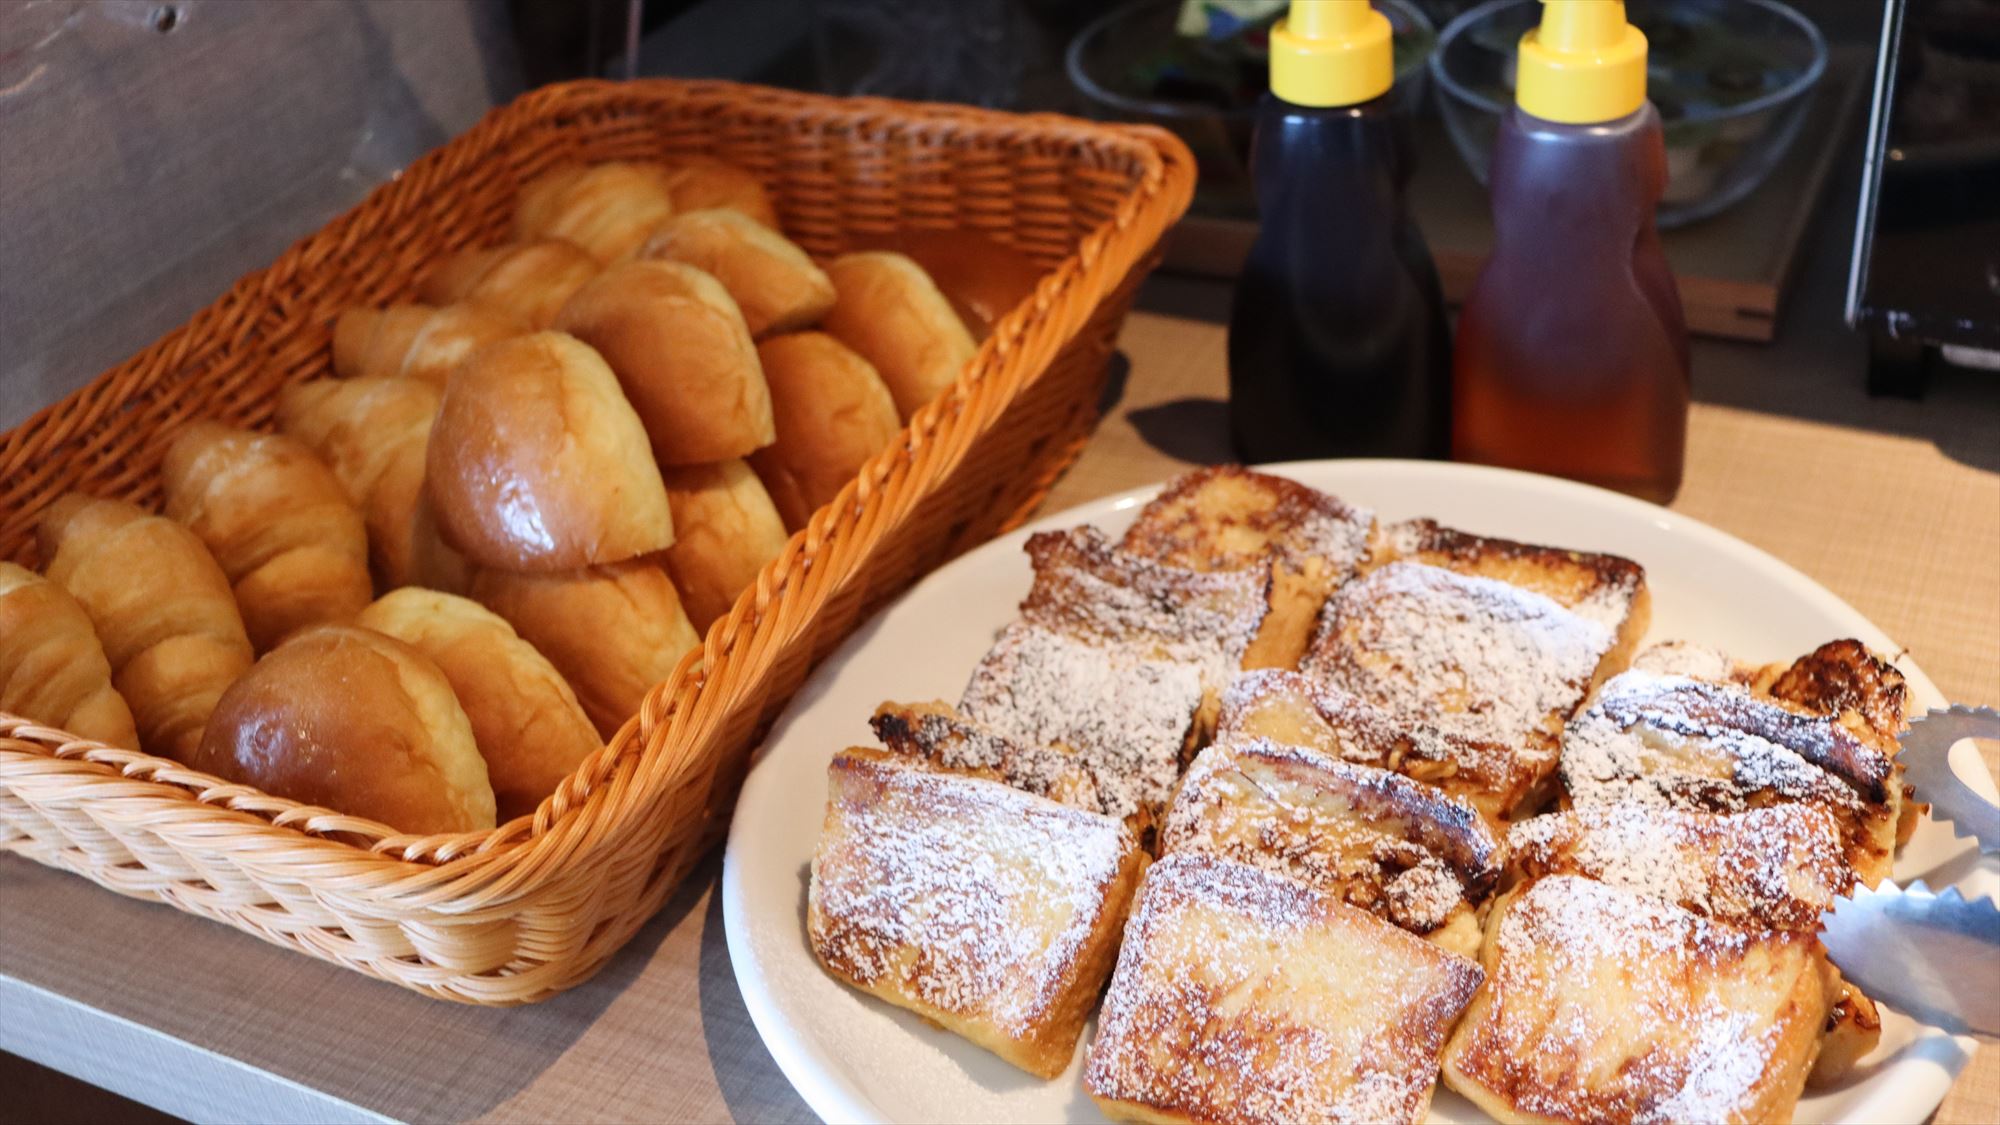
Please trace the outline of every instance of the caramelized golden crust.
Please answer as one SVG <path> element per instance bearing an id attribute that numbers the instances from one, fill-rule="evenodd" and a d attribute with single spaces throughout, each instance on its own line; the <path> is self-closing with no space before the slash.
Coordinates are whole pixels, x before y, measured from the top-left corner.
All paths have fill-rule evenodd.
<path id="1" fill-rule="evenodd" d="M 1036 577 L 1021 607 L 1022 620 L 1081 640 L 1129 646 L 1150 656 L 1192 664 L 1202 669 L 1210 688 L 1219 689 L 1237 669 L 1266 612 L 1270 580 L 1268 568 L 1204 573 L 1119 551 L 1098 529 L 1086 526 L 1063 532 L 1037 533 L 1025 545 Z"/>
<path id="2" fill-rule="evenodd" d="M 1419 935 L 1446 939 L 1446 947 L 1471 957 L 1477 950 L 1477 929 L 1471 910 L 1498 878 L 1499 844 L 1474 808 L 1431 787 L 1381 769 L 1342 762 L 1316 750 L 1260 739 L 1216 744 L 1201 753 L 1181 782 L 1161 833 L 1160 854 L 1192 852 L 1236 860 L 1302 880 Z M 1462 932 L 1471 939 L 1463 949 L 1449 943 Z"/>
<path id="3" fill-rule="evenodd" d="M 871 727 L 890 752 L 927 763 L 936 768 L 993 780 L 1065 805 L 1107 815 L 1119 815 L 1107 807 L 1093 772 L 1076 752 L 1066 746 L 1048 746 L 1018 741 L 957 713 L 944 702 L 900 704 L 884 702 L 871 718 Z"/>
<path id="4" fill-rule="evenodd" d="M 1605 655 L 1604 675 L 1625 669 L 1650 623 L 1650 595 L 1643 566 L 1623 557 L 1481 536 L 1443 526 L 1427 518 L 1380 526 L 1368 564 L 1370 569 L 1401 559 L 1424 563 L 1464 574 L 1495 579 L 1536 592 L 1613 630 L 1615 641 Z"/>
<path id="5" fill-rule="evenodd" d="M 832 759 L 827 814 L 812 866 L 806 930 L 815 954 L 829 974 L 897 1006 L 917 1012 L 1039 1077 L 1053 1077 L 1066 1067 L 1116 952 L 1121 925 L 1146 860 L 1134 834 L 1118 821 L 1047 801 L 991 781 L 937 771 L 879 750 L 849 749 Z"/>
<path id="6" fill-rule="evenodd" d="M 1269 612 L 1244 661 L 1246 667 L 1295 667 L 1304 650 L 1320 608 L 1334 589 L 1351 578 L 1366 556 L 1374 522 L 1372 513 L 1290 480 L 1229 465 L 1196 470 L 1172 481 L 1142 509 L 1119 543 L 1122 551 L 1178 567 L 1201 571 L 1248 569 L 1271 564 L 1273 575 Z"/>
<path id="7" fill-rule="evenodd" d="M 1108 1115 L 1131 1119 L 1247 1123 L 1310 1121 L 1416 1122 L 1426 1114 L 1445 1034 L 1481 982 L 1479 967 L 1294 879 L 1214 856 L 1184 852 L 1163 857 L 1149 872 L 1123 946 L 1086 1064 L 1085 1089 Z"/>
<path id="8" fill-rule="evenodd" d="M 1480 770 L 1489 786 L 1480 807 L 1506 815 L 1539 802 L 1554 773 L 1562 726 L 1591 690 L 1614 635 L 1606 626 L 1519 586 L 1412 562 L 1392 562 L 1339 589 L 1327 606 L 1318 637 L 1301 668 L 1308 676 L 1340 688 L 1405 728 L 1435 731 L 1496 760 Z"/>
<path id="9" fill-rule="evenodd" d="M 1651 894 L 1703 915 L 1734 924 L 1807 933 L 1818 932 L 1821 914 L 1833 907 L 1835 897 L 1851 890 L 1854 882 L 1834 819 L 1818 809 L 1796 803 L 1724 814 L 1620 804 L 1552 813 L 1514 825 L 1507 838 L 1508 873 L 1523 882 L 1555 874 L 1573 874 Z"/>
<path id="10" fill-rule="evenodd" d="M 1506 748 L 1458 738 L 1418 719 L 1407 719 L 1365 702 L 1342 689 L 1282 670 L 1257 670 L 1238 677 L 1222 697 L 1215 739 L 1218 743 L 1264 737 L 1280 743 L 1310 747 L 1346 762 L 1374 766 L 1427 783 L 1476 809 L 1491 827 L 1502 826 L 1516 809 L 1534 802 L 1539 771 Z"/>
<path id="11" fill-rule="evenodd" d="M 1868 886 L 1886 875 L 1893 858 L 1898 814 L 1892 760 L 1857 739 L 1835 719 L 1804 715 L 1731 686 L 1677 676 L 1628 671 L 1607 683 L 1590 708 L 1564 734 L 1561 773 L 1570 800 L 1579 808 L 1627 802 L 1722 813 L 1797 801 L 1823 810 L 1838 822 L 1849 862 Z"/>
<path id="12" fill-rule="evenodd" d="M 1827 1009 L 1822 957 L 1811 935 L 1737 929 L 1644 894 L 1560 874 L 1503 897 L 1491 913 L 1483 959 L 1488 979 L 1444 1051 L 1444 1081 L 1501 1121 L 1628 1122 L 1753 1122 L 1789 1120 L 1816 1052 Z"/>
<path id="13" fill-rule="evenodd" d="M 1203 693 L 1201 674 L 1194 666 L 1140 655 L 1128 646 L 1097 644 L 1030 624 L 1010 625 L 972 673 L 959 706 L 961 713 L 1006 738 L 1029 745 L 1066 747 L 1074 750 L 1092 778 L 1104 813 L 1122 818 L 1141 817 L 1144 823 L 1169 800 L 1183 763 L 1197 742 Z"/>
<path id="14" fill-rule="evenodd" d="M 1900 736 L 1907 727 L 1907 684 L 1902 673 L 1852 638 L 1825 643 L 1759 685 L 1768 696 L 1811 714 L 1832 717 L 1857 738 L 1891 756 L 1900 751 Z"/>

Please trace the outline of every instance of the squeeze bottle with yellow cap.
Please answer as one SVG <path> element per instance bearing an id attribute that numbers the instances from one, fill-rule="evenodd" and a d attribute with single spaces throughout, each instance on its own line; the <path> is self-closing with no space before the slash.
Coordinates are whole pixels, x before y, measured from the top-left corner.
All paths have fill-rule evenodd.
<path id="1" fill-rule="evenodd" d="M 1454 455 L 1468 460 L 1570 477 L 1664 503 L 1681 483 L 1690 392 L 1688 340 L 1680 300 L 1653 223 L 1667 179 L 1660 117 L 1646 98 L 1646 39 L 1626 22 L 1622 0 L 1544 0 L 1540 25 L 1522 38 L 1517 61 L 1516 103 L 1501 124 L 1490 167 L 1494 247 L 1460 312 L 1453 369 Z"/>
<path id="2" fill-rule="evenodd" d="M 1436 268 L 1403 199 L 1412 155 L 1405 122 L 1389 101 L 1394 72 L 1389 21 L 1365 0 L 1292 0 L 1288 14 L 1270 32 L 1271 90 L 1259 106 L 1250 160 L 1262 224 L 1235 292 L 1229 332 L 1230 418 L 1238 456 L 1251 463 L 1343 455 L 1444 457 L 1450 449 L 1449 341 Z"/>

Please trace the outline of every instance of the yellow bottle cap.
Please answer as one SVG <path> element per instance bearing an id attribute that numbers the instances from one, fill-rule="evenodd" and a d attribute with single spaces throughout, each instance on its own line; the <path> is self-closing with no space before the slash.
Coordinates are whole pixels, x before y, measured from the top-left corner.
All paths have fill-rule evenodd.
<path id="1" fill-rule="evenodd" d="M 1539 27 L 1525 34 L 1519 46 L 1515 100 L 1521 109 L 1540 119 L 1567 124 L 1590 124 L 1617 120 L 1637 111 L 1646 100 L 1647 39 L 1626 21 L 1624 0 L 1545 0 Z"/>
<path id="2" fill-rule="evenodd" d="M 1392 28 L 1387 18 L 1373 9 L 1368 0 L 1292 0 L 1288 17 L 1273 25 L 1269 37 L 1271 90 L 1277 98 L 1296 105 L 1322 107 L 1354 105 L 1374 99 L 1389 90 L 1393 81 Z"/>

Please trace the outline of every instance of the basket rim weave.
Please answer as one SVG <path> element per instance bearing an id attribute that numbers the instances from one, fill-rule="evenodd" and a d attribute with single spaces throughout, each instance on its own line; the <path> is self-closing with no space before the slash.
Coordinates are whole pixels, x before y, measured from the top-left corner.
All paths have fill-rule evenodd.
<path id="1" fill-rule="evenodd" d="M 910 519 L 927 488 L 964 460 L 971 445 L 1154 245 L 1193 198 L 1194 160 L 1180 140 L 1153 126 L 1098 123 L 1050 113 L 1024 114 L 878 98 L 834 98 L 720 80 L 587 80 L 544 87 L 489 111 L 468 133 L 504 128 L 512 116 L 599 91 L 654 85 L 756 99 L 777 116 L 806 106 L 837 128 L 909 132 L 944 127 L 998 141 L 1020 136 L 1117 148 L 1143 170 L 1116 209 L 1041 279 L 1032 295 L 1000 320 L 952 389 L 917 412 L 903 431 L 798 532 L 666 680 L 652 686 L 636 714 L 529 816 L 478 832 L 425 836 L 398 833 L 379 823 L 280 798 L 144 753 L 109 747 L 0 711 L 0 756 L 15 779 L 30 775 L 114 798 L 161 838 L 253 837 L 255 845 L 232 848 L 235 861 L 264 872 L 297 872 L 320 892 L 369 905 L 371 912 L 426 908 L 454 914 L 504 913 L 507 904 L 633 832 L 664 787 L 692 764 L 714 722 L 755 692 L 762 673 L 854 569 L 853 561 L 867 546 Z M 105 412 L 116 409 L 102 374 L 0 437 L 0 467 L 51 454 L 46 447 L 24 452 L 25 434 L 59 451 Z M 105 375 L 150 363 L 183 364 L 214 319 L 245 304 L 268 301 L 275 265 L 246 275 L 210 305 Z M 347 246 L 367 205 L 403 177 L 438 169 L 455 157 L 448 145 L 426 155 L 280 257 Z"/>

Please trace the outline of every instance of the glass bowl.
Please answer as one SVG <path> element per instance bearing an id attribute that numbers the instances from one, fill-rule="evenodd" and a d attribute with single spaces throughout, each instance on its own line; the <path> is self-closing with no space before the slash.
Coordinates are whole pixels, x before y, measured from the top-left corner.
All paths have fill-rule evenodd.
<path id="1" fill-rule="evenodd" d="M 1628 17 L 1648 35 L 1648 94 L 1662 116 L 1670 179 L 1656 217 L 1660 228 L 1681 226 L 1715 215 L 1743 199 L 1763 182 L 1794 141 L 1828 61 L 1824 37 L 1808 19 L 1776 0 L 1628 0 Z M 1512 105 L 1516 48 L 1521 38 L 1540 19 L 1538 0 L 1489 0 L 1448 23 L 1429 60 L 1449 134 L 1471 172 L 1484 185 L 1501 114 Z"/>
<path id="2" fill-rule="evenodd" d="M 1241 22 L 1215 6 L 1185 5 L 1179 0 L 1136 0 L 1093 21 L 1071 40 L 1065 58 L 1068 77 L 1098 118 L 1155 124 L 1176 133 L 1194 153 L 1199 173 L 1195 207 L 1205 214 L 1254 217 L 1256 208 L 1246 161 L 1258 98 L 1268 87 L 1268 67 L 1264 47 L 1267 30 L 1287 5 L 1275 2 L 1262 17 Z M 1390 21 L 1394 33 L 1395 73 L 1392 95 L 1406 112 L 1413 112 L 1421 103 L 1427 57 L 1436 41 L 1435 25 L 1409 0 L 1375 0 L 1375 5 Z M 1184 17 L 1194 22 L 1184 35 L 1178 25 Z"/>

